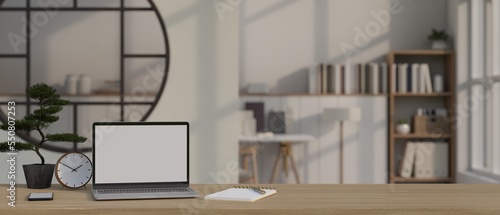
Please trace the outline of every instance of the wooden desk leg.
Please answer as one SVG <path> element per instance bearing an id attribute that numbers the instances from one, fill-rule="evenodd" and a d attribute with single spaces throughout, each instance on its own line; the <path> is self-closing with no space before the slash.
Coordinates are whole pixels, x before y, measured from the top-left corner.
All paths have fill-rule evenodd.
<path id="1" fill-rule="evenodd" d="M 289 151 L 291 147 L 289 143 L 280 143 L 280 149 L 282 153 L 283 162 L 283 166 L 285 174 L 285 177 L 288 177 L 289 169 L 288 159 L 289 155 Z"/>
<path id="2" fill-rule="evenodd" d="M 289 169 L 288 164 L 288 160 L 290 160 L 296 181 L 297 184 L 300 184 L 300 177 L 297 169 L 296 166 L 293 155 L 292 147 L 291 143 L 283 142 L 284 143 L 280 143 L 280 148 L 278 151 L 278 155 L 277 155 L 273 170 L 273 174 L 270 183 L 274 183 L 274 181 L 277 175 L 280 171 L 279 166 L 280 168 L 280 164 L 282 158 L 283 159 L 285 175 L 288 177 L 288 173 Z"/>
<path id="3" fill-rule="evenodd" d="M 281 150 L 282 149 L 278 150 L 278 152 L 275 162 L 273 169 L 273 173 L 271 178 L 270 183 L 273 184 L 275 179 L 277 175 L 280 170 L 279 167 L 280 169 L 281 155 Z"/>
<path id="4" fill-rule="evenodd" d="M 252 162 L 253 176 L 253 180 L 255 184 L 259 184 L 258 175 L 257 164 L 256 159 L 257 161 L 256 156 L 256 147 L 253 148 L 253 149 L 255 153 L 252 154 Z"/>
<path id="5" fill-rule="evenodd" d="M 300 184 L 299 174 L 298 173 L 294 159 L 291 146 L 289 146 L 289 156 L 293 171 L 294 171 L 294 173 L 297 185 L 298 184 Z"/>

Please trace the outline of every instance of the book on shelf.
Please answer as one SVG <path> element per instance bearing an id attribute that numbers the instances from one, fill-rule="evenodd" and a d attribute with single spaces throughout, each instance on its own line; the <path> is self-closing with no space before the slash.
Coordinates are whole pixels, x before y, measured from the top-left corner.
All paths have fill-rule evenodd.
<path id="1" fill-rule="evenodd" d="M 444 142 L 407 142 L 404 152 L 403 159 L 400 164 L 400 176 L 404 178 L 411 178 L 413 176 L 418 179 L 447 178 L 449 174 L 448 153 L 448 143 Z"/>
<path id="2" fill-rule="evenodd" d="M 336 94 L 341 94 L 342 92 L 342 66 L 339 64 L 334 64 L 334 77 L 335 81 L 334 92 Z"/>
<path id="3" fill-rule="evenodd" d="M 364 65 L 365 69 L 365 93 L 367 94 L 371 93 L 372 85 L 372 68 L 370 64 L 370 63 Z"/>
<path id="4" fill-rule="evenodd" d="M 420 93 L 433 93 L 433 84 L 431 80 L 431 74 L 428 63 L 419 64 L 415 63 L 411 64 L 403 63 L 398 64 L 393 64 L 391 69 L 392 77 L 392 81 L 391 85 L 392 89 L 392 93 L 411 93 L 415 94 Z"/>
<path id="5" fill-rule="evenodd" d="M 360 86 L 359 79 L 360 81 L 359 65 L 357 64 L 351 64 L 352 74 L 353 81 L 352 84 L 352 93 L 359 94 L 360 94 Z"/>
<path id="6" fill-rule="evenodd" d="M 315 91 L 316 94 L 321 94 L 322 90 L 322 76 L 323 64 L 321 63 L 317 65 L 316 78 L 317 79 L 316 82 L 317 89 Z"/>
<path id="7" fill-rule="evenodd" d="M 425 76 L 425 72 L 422 71 L 422 69 L 421 65 L 419 65 L 419 69 L 418 78 L 417 83 L 418 81 L 418 93 L 420 93 L 422 94 L 426 93 L 426 89 Z"/>
<path id="8" fill-rule="evenodd" d="M 348 61 L 346 63 L 340 64 L 341 63 L 331 64 L 317 63 L 310 66 L 309 71 L 309 94 L 372 94 L 387 93 L 388 87 L 388 67 L 386 63 L 382 63 L 352 64 Z"/>
<path id="9" fill-rule="evenodd" d="M 411 92 L 415 94 L 418 93 L 418 78 L 419 68 L 419 64 L 415 63 L 413 64 L 411 64 Z"/>
<path id="10" fill-rule="evenodd" d="M 344 85 L 343 86 L 343 90 L 344 94 L 351 94 L 353 93 L 352 86 L 354 81 L 353 80 L 353 71 L 351 67 L 351 64 L 348 60 L 343 66 L 344 70 L 343 74 L 344 76 L 343 81 Z"/>
<path id="11" fill-rule="evenodd" d="M 390 93 L 396 93 L 398 92 L 397 89 L 398 86 L 397 85 L 398 80 L 397 65 L 398 64 L 394 63 L 391 66 L 391 74 L 392 78 L 391 83 L 392 92 Z"/>
<path id="12" fill-rule="evenodd" d="M 335 85 L 334 85 L 335 83 L 333 70 L 333 66 L 331 64 L 327 64 L 329 65 L 326 65 L 327 79 L 327 93 L 333 93 L 334 91 L 333 89 Z"/>
<path id="13" fill-rule="evenodd" d="M 256 131 L 259 132 L 263 131 L 264 129 L 264 110 L 265 110 L 263 102 L 246 102 L 245 105 L 245 110 L 249 110 L 253 112 L 253 117 L 255 118 L 256 122 Z"/>
<path id="14" fill-rule="evenodd" d="M 341 87 L 340 85 L 341 90 L 341 94 L 345 94 L 346 93 L 345 91 L 345 87 L 346 83 L 345 82 L 345 78 L 346 74 L 345 73 L 345 69 L 344 65 L 341 64 L 340 67 L 340 79 Z"/>
<path id="15" fill-rule="evenodd" d="M 366 68 L 367 70 L 367 65 L 363 64 L 360 64 L 360 92 L 361 94 L 365 94 L 367 93 L 367 89 L 366 85 L 367 81 L 365 80 L 367 80 L 366 73 L 367 75 Z"/>
<path id="16" fill-rule="evenodd" d="M 444 142 L 417 142 L 415 146 L 415 178 L 444 178 L 448 177 L 448 144 Z"/>
<path id="17" fill-rule="evenodd" d="M 433 90 L 431 78 L 429 66 L 427 63 L 423 63 L 421 64 L 420 65 L 420 72 L 424 74 L 423 75 L 424 80 L 423 80 L 425 87 L 425 92 L 428 93 L 433 93 Z"/>
<path id="18" fill-rule="evenodd" d="M 408 80 L 407 76 L 408 64 L 404 63 L 398 65 L 398 92 L 401 93 L 407 93 L 407 80 Z"/>
<path id="19" fill-rule="evenodd" d="M 415 160 L 415 144 L 412 143 L 414 142 L 407 142 L 405 146 L 405 151 L 403 157 L 403 158 L 400 163 L 400 176 L 404 178 L 411 178 L 413 171 L 414 164 Z"/>
<path id="20" fill-rule="evenodd" d="M 410 65 L 409 64 L 406 71 L 407 73 L 406 72 L 407 83 L 406 81 L 407 91 L 408 93 L 412 93 L 412 91 L 413 85 L 412 87 L 413 81 L 412 70 L 412 66 Z"/>
<path id="21" fill-rule="evenodd" d="M 388 68 L 387 63 L 384 62 L 380 64 L 380 93 L 386 93 L 388 92 L 387 87 L 388 89 Z"/>
<path id="22" fill-rule="evenodd" d="M 316 63 L 314 63 L 310 65 L 309 70 L 309 94 L 314 94 L 318 93 L 317 90 L 317 78 L 318 64 Z"/>
<path id="23" fill-rule="evenodd" d="M 370 63 L 369 65 L 371 69 L 370 70 L 371 73 L 370 78 L 370 93 L 374 94 L 378 94 L 379 92 L 379 87 L 380 83 L 379 76 L 379 67 L 377 63 Z"/>
<path id="24" fill-rule="evenodd" d="M 325 94 L 328 93 L 328 84 L 327 71 L 327 67 L 326 69 L 327 65 L 325 63 L 321 69 L 321 94 Z"/>

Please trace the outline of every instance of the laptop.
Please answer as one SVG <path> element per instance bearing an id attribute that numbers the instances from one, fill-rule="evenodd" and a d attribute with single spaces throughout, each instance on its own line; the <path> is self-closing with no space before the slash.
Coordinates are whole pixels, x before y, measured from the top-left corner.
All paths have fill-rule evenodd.
<path id="1" fill-rule="evenodd" d="M 149 199 L 166 198 L 182 198 L 199 197 L 198 193 L 189 187 L 189 122 L 94 122 L 93 127 L 93 150 L 92 154 L 93 164 L 92 192 L 95 200 Z"/>

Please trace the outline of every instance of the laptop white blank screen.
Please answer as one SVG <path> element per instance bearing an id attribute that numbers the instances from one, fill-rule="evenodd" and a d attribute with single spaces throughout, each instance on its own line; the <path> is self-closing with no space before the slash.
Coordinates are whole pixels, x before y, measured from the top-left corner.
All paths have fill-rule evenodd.
<path id="1" fill-rule="evenodd" d="M 95 172 L 94 179 L 96 184 L 107 183 L 140 183 L 187 182 L 187 171 L 188 129 L 187 125 L 96 125 L 95 130 L 95 156 L 94 164 Z"/>

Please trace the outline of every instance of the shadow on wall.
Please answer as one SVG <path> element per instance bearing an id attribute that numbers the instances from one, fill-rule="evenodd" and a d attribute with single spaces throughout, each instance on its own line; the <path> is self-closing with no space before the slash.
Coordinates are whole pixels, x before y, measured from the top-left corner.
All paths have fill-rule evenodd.
<path id="1" fill-rule="evenodd" d="M 245 41 L 246 41 L 245 31 L 244 31 L 246 27 L 259 20 L 274 13 L 279 10 L 298 1 L 299 0 L 283 0 L 278 3 L 266 8 L 251 16 L 245 18 L 245 3 L 240 6 L 240 13 L 239 20 L 240 18 L 239 35 L 239 45 L 240 49 L 239 54 L 240 54 L 239 59 L 239 66 L 241 72 L 244 67 L 245 69 L 246 61 L 245 63 L 246 55 Z M 246 89 L 246 86 L 243 86 L 245 82 L 245 74 L 240 72 L 239 83 L 240 91 Z"/>
<path id="2" fill-rule="evenodd" d="M 217 177 L 220 170 L 227 167 L 234 160 L 228 160 L 228 158 L 237 160 L 237 138 L 234 143 L 221 142 L 222 136 L 229 131 L 221 131 L 229 126 L 220 124 L 236 114 L 239 105 L 236 92 L 234 92 L 234 100 L 225 104 L 220 101 L 227 101 L 227 95 L 222 94 L 223 92 L 234 91 L 238 88 L 221 90 L 221 87 L 227 88 L 229 83 L 221 83 L 221 79 L 231 81 L 237 87 L 236 79 L 232 80 L 227 76 L 221 77 L 221 68 L 227 65 L 221 65 L 220 60 L 225 57 L 220 50 L 223 45 L 219 42 L 221 37 L 225 37 L 228 35 L 220 35 L 220 27 L 228 22 L 220 21 L 214 8 L 213 1 L 189 1 L 181 4 L 185 7 L 163 17 L 168 28 L 177 30 L 178 24 L 185 28 L 186 23 L 194 23 L 187 28 L 196 29 L 193 33 L 199 32 L 199 34 L 184 36 L 175 31 L 169 31 L 170 35 L 175 34 L 170 38 L 172 56 L 169 76 L 174 76 L 182 79 L 174 80 L 177 82 L 182 81 L 183 87 L 190 86 L 194 87 L 184 92 L 167 92 L 167 95 L 176 97 L 176 101 L 169 101 L 169 103 L 178 102 L 177 104 L 173 104 L 174 112 L 186 110 L 190 119 L 192 139 L 190 148 L 191 154 L 191 176 L 194 183 L 234 183 Z M 179 37 L 194 38 L 193 41 L 187 39 L 180 41 L 171 40 Z M 186 116 L 183 112 L 180 116 L 165 114 L 174 119 Z M 164 8 L 168 5 L 162 1 L 155 1 Z M 188 62 L 190 58 L 197 62 Z M 236 179 L 237 175 L 229 176 Z M 196 98 L 189 98 L 190 94 Z M 232 123 L 229 127 L 235 127 Z M 178 73 L 185 73 L 179 76 Z M 175 89 L 181 86 L 176 85 Z"/>
<path id="3" fill-rule="evenodd" d="M 308 92 L 308 83 L 303 80 L 308 80 L 309 76 L 309 72 L 308 68 L 304 68 L 299 70 L 298 71 L 292 72 L 285 77 L 280 79 L 277 83 L 276 85 L 277 86 L 272 89 L 270 89 L 270 92 L 280 93 L 293 94 L 297 94 L 304 93 Z"/>

